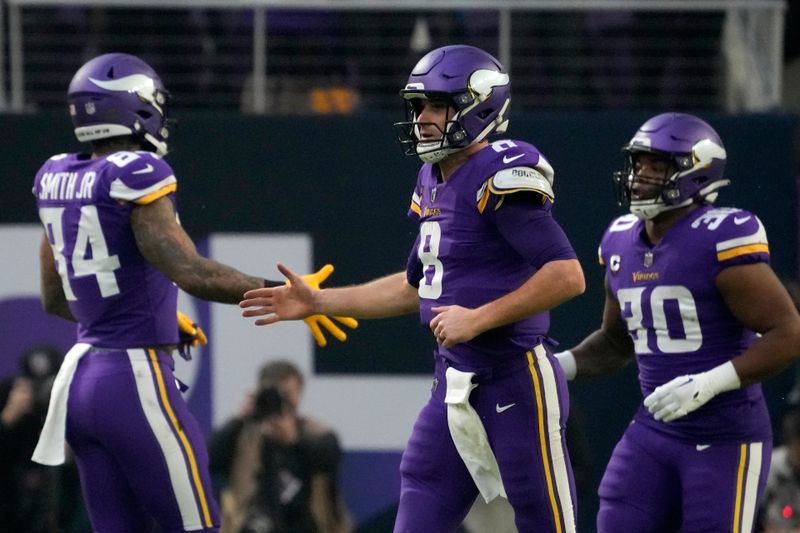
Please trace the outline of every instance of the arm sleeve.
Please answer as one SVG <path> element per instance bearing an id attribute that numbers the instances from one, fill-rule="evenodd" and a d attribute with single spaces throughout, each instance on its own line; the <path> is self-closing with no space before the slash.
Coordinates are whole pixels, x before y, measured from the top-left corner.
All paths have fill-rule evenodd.
<path id="1" fill-rule="evenodd" d="M 420 243 L 420 237 L 418 235 L 407 259 L 406 276 L 408 283 L 415 288 L 419 288 L 419 283 L 423 275 L 422 264 L 419 259 L 417 251 Z"/>
<path id="2" fill-rule="evenodd" d="M 495 223 L 500 233 L 512 247 L 518 253 L 538 269 L 548 262 L 556 260 L 576 259 L 577 257 L 563 230 L 552 216 L 548 206 L 542 205 L 538 195 L 523 192 L 508 195 L 503 203 L 495 212 Z"/>

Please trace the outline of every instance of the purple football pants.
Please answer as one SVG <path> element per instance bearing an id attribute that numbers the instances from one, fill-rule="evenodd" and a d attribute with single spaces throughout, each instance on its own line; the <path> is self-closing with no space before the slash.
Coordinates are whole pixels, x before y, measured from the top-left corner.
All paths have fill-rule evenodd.
<path id="1" fill-rule="evenodd" d="M 515 521 L 519 532 L 574 532 L 576 507 L 574 481 L 565 443 L 565 427 L 569 406 L 567 387 L 560 365 L 541 346 L 491 371 L 458 367 L 458 370 L 478 372 L 473 381 L 479 386 L 471 392 L 470 402 L 481 418 L 497 461 L 508 498 L 515 512 Z M 418 417 L 401 462 L 401 495 L 394 533 L 445 533 L 454 531 L 462 522 L 478 494 L 478 490 L 456 449 L 449 432 L 445 402 L 447 362 L 437 356 L 433 391 L 431 398 Z"/>
<path id="2" fill-rule="evenodd" d="M 597 533 L 670 533 L 680 531 L 687 533 L 727 532 L 752 533 L 759 501 L 765 485 L 771 456 L 771 442 L 736 442 L 710 445 L 679 440 L 639 423 L 632 423 L 615 448 L 600 485 L 599 492 L 601 501 L 597 521 Z"/>
<path id="3" fill-rule="evenodd" d="M 100 533 L 138 533 L 147 530 L 147 525 L 153 518 L 164 532 L 216 531 L 219 526 L 219 512 L 211 490 L 206 446 L 198 424 L 189 411 L 176 385 L 172 370 L 174 363 L 170 355 L 152 350 L 131 349 L 127 350 L 91 351 L 80 361 L 69 391 L 66 437 L 76 457 L 84 497 L 94 530 Z"/>

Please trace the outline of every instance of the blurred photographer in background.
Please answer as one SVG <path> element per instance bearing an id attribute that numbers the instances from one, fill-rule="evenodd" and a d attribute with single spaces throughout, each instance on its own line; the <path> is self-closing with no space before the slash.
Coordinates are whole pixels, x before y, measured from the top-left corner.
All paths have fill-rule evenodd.
<path id="1" fill-rule="evenodd" d="M 56 347 L 42 344 L 29 347 L 19 357 L 19 373 L 0 382 L 0 531 L 22 531 L 33 533 L 60 531 L 79 531 L 86 525 L 75 463 L 69 459 L 63 467 L 55 469 L 47 468 L 32 462 L 30 458 L 36 445 L 46 414 L 53 381 L 63 358 L 63 353 Z"/>
<path id="2" fill-rule="evenodd" d="M 260 372 L 258 390 L 246 400 L 241 415 L 231 420 L 213 435 L 209 446 L 212 477 L 219 492 L 223 519 L 222 533 L 349 533 L 354 529 L 337 487 L 341 450 L 336 433 L 314 420 L 297 414 L 304 383 L 302 373 L 289 361 L 276 361 L 266 365 Z"/>

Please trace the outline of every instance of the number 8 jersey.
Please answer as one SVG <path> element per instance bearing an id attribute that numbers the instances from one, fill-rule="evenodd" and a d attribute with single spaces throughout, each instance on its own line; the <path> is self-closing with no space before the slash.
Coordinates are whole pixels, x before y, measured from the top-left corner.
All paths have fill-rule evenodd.
<path id="1" fill-rule="evenodd" d="M 152 152 L 116 152 L 93 160 L 87 154 L 62 154 L 51 157 L 37 173 L 33 188 L 41 221 L 52 247 L 65 295 L 72 313 L 79 323 L 77 341 L 107 348 L 143 347 L 177 343 L 177 324 L 176 319 L 177 289 L 171 281 L 147 261 L 139 252 L 130 222 L 133 206 L 147 204 L 167 195 L 174 202 L 176 179 L 170 166 Z"/>
<path id="2" fill-rule="evenodd" d="M 411 285 L 418 288 L 421 323 L 427 328 L 434 316 L 431 307 L 451 305 L 475 308 L 517 289 L 549 261 L 576 258 L 568 239 L 551 215 L 553 170 L 547 161 L 534 146 L 521 141 L 499 140 L 474 154 L 445 181 L 440 180 L 436 165 L 424 164 L 419 172 L 408 215 L 420 224 L 420 233 L 408 260 L 407 279 Z M 446 348 L 440 345 L 437 352 L 448 360 L 468 367 L 492 367 L 518 356 L 545 340 L 549 326 L 549 314 L 545 311 L 505 326 L 490 330 L 469 341 Z"/>
<path id="3" fill-rule="evenodd" d="M 658 386 L 680 375 L 702 372 L 730 360 L 745 350 L 756 338 L 756 334 L 746 328 L 732 315 L 715 284 L 716 277 L 724 268 L 770 260 L 766 233 L 760 220 L 749 212 L 732 208 L 716 208 L 710 205 L 699 208 L 680 219 L 653 248 L 644 239 L 644 222 L 633 215 L 622 216 L 611 223 L 603 236 L 599 250 L 599 262 L 606 267 L 606 276 L 611 292 L 617 299 L 636 352 L 641 390 L 645 397 Z M 762 440 L 770 438 L 769 420 L 760 384 L 755 384 L 736 390 L 721 394 L 693 413 L 669 423 L 658 422 L 641 406 L 636 420 L 674 435 L 705 443 L 729 440 Z"/>

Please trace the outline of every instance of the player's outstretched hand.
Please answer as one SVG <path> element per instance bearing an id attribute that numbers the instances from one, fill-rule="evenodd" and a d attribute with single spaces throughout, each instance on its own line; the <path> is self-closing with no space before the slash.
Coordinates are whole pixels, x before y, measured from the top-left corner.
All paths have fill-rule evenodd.
<path id="1" fill-rule="evenodd" d="M 304 319 L 317 343 L 321 347 L 327 346 L 327 340 L 324 335 L 321 328 L 323 328 L 340 341 L 344 342 L 347 338 L 346 332 L 339 328 L 327 315 L 315 314 Z M 316 273 L 300 276 L 312 289 L 319 290 L 321 283 L 325 281 L 335 269 L 332 264 L 326 264 Z M 358 327 L 358 321 L 351 317 L 345 317 L 333 316 L 332 318 L 349 328 L 354 329 Z M 287 285 L 291 281 L 287 279 Z"/>
<path id="2" fill-rule="evenodd" d="M 266 287 L 247 291 L 239 305 L 245 310 L 241 313 L 245 317 L 264 317 L 256 320 L 255 324 L 259 326 L 272 324 L 284 320 L 299 320 L 314 314 L 314 290 L 299 276 L 283 264 L 279 263 L 276 268 L 287 278 L 287 284 L 276 287 Z"/>
<path id="3" fill-rule="evenodd" d="M 287 278 L 285 286 L 257 289 L 246 292 L 240 306 L 246 310 L 242 313 L 244 317 L 266 316 L 255 321 L 255 325 L 267 325 L 283 320 L 303 319 L 310 329 L 318 345 L 322 347 L 327 346 L 327 340 L 322 331 L 322 327 L 340 341 L 346 341 L 347 334 L 330 319 L 332 318 L 348 328 L 355 329 L 359 323 L 352 317 L 329 316 L 315 313 L 314 292 L 320 288 L 320 284 L 328 278 L 335 268 L 328 263 L 315 273 L 299 276 L 282 264 L 278 264 L 278 269 Z"/>

